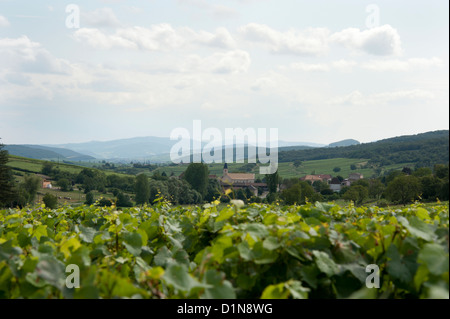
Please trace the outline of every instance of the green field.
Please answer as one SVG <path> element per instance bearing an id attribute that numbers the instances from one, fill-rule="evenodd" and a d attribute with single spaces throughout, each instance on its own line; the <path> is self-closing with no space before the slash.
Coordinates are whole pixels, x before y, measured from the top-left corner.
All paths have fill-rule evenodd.
<path id="1" fill-rule="evenodd" d="M 283 163 L 279 163 L 278 170 L 279 175 L 283 178 L 299 178 L 311 174 L 329 174 L 333 176 L 339 175 L 345 178 L 352 172 L 357 172 L 363 174 L 366 179 L 374 176 L 375 172 L 374 168 L 359 168 L 365 165 L 369 161 L 365 159 L 335 158 L 337 159 L 331 159 L 304 161 L 299 167 L 295 167 L 292 162 Z M 10 155 L 10 160 L 7 165 L 14 169 L 25 170 L 36 173 L 40 173 L 44 162 L 41 160 L 31 159 Z M 150 176 L 155 172 L 165 172 L 169 177 L 172 173 L 177 177 L 186 170 L 188 164 L 173 166 L 162 166 L 153 171 L 144 169 L 138 170 Z M 64 171 L 77 174 L 86 167 L 80 166 L 62 163 L 55 163 L 55 166 Z M 223 164 L 207 164 L 211 175 L 223 176 Z M 230 173 L 247 172 L 243 168 L 247 163 L 232 163 L 228 165 Z M 413 167 L 412 163 L 401 163 L 382 167 L 382 172 L 394 169 L 399 170 L 406 166 Z M 255 166 L 250 173 L 255 173 L 257 179 L 265 177 L 259 174 L 259 166 Z M 119 173 L 109 170 L 102 170 L 106 175 L 115 174 L 123 176 L 130 176 L 125 174 Z M 340 167 L 342 170 L 336 173 L 332 170 L 336 167 Z M 352 171 L 350 165 L 356 165 L 357 169 Z"/>
<path id="2" fill-rule="evenodd" d="M 354 165 L 361 167 L 368 163 L 366 159 L 358 159 L 338 158 L 336 159 L 314 160 L 308 161 L 304 161 L 301 166 L 295 167 L 292 162 L 284 163 L 279 163 L 278 170 L 279 175 L 284 178 L 299 178 L 311 174 L 329 174 L 333 176 L 341 175 L 346 179 L 350 173 L 355 172 L 363 174 L 365 178 L 370 178 L 375 174 L 375 170 L 372 168 L 358 168 L 353 172 L 349 166 Z M 188 164 L 175 166 L 166 166 L 156 169 L 160 173 L 165 172 L 169 177 L 173 171 L 176 177 L 186 170 Z M 209 164 L 208 166 L 210 173 L 221 177 L 223 173 L 223 164 Z M 230 173 L 245 172 L 242 168 L 245 164 L 240 164 L 235 163 L 227 165 Z M 406 166 L 412 166 L 412 163 L 402 163 L 383 167 L 383 171 L 387 171 L 393 169 L 401 169 Z M 259 174 L 259 167 L 255 167 L 251 172 L 256 174 L 256 178 L 263 178 L 264 176 Z M 336 167 L 340 167 L 342 170 L 336 173 L 332 170 Z M 147 173 L 150 175 L 153 173 Z"/>
<path id="3" fill-rule="evenodd" d="M 6 164 L 14 169 L 25 170 L 36 173 L 40 173 L 42 169 L 43 164 L 45 161 L 35 159 L 31 159 L 17 156 L 10 155 L 10 161 Z M 57 167 L 63 171 L 66 171 L 72 173 L 77 174 L 82 171 L 84 167 L 73 165 L 62 163 L 55 163 L 55 167 Z"/>
<path id="4" fill-rule="evenodd" d="M 45 161 L 35 159 L 31 159 L 10 155 L 10 161 L 6 164 L 13 169 L 15 183 L 21 183 L 27 174 L 41 174 L 42 166 Z M 47 189 L 39 188 L 35 201 L 36 204 L 42 204 L 42 198 L 47 193 L 54 195 L 58 198 L 58 204 L 68 204 L 76 206 L 82 205 L 86 201 L 84 192 L 77 189 L 77 185 L 75 185 L 74 190 L 66 192 L 61 191 L 57 188 Z M 62 163 L 55 163 L 55 167 L 72 174 L 78 174 L 86 167 Z M 94 190 L 94 199 L 96 200 L 100 198 L 114 199 L 115 197 L 110 193 L 104 194 Z M 116 173 L 108 171 L 103 171 L 106 175 L 115 174 L 122 176 L 130 176 L 120 173 Z M 70 198 L 70 200 L 64 198 L 66 197 Z M 53 184 L 54 188 L 57 185 Z M 126 195 L 132 195 L 131 193 Z"/>
<path id="5" fill-rule="evenodd" d="M 7 165 L 14 169 L 19 171 L 24 170 L 35 173 L 41 173 L 42 167 L 46 161 L 36 159 L 32 159 L 11 155 L 9 155 L 10 159 Z M 73 174 L 77 174 L 81 172 L 81 171 L 87 167 L 70 164 L 51 162 L 55 165 L 55 168 L 59 168 L 61 171 L 65 171 Z M 112 171 L 102 170 L 106 175 L 116 174 L 123 176 L 130 176 L 125 174 L 120 173 L 116 173 Z M 95 167 L 91 169 L 96 169 Z"/>

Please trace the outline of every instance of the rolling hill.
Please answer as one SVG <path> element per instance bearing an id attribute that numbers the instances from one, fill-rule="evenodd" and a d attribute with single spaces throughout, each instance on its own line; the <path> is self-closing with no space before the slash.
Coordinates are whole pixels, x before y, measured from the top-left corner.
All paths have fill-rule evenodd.
<path id="1" fill-rule="evenodd" d="M 342 147 L 354 145 L 359 145 L 360 143 L 359 141 L 352 139 L 346 139 L 341 141 L 332 143 L 327 146 L 330 147 Z"/>
<path id="2" fill-rule="evenodd" d="M 115 162 L 144 161 L 157 162 L 162 163 L 170 161 L 170 154 L 171 148 L 179 141 L 164 137 L 151 137 L 139 137 L 107 141 L 94 141 L 83 143 L 76 143 L 52 145 L 46 145 L 49 149 L 62 148 L 72 150 L 76 152 L 89 155 L 99 159 L 103 159 Z M 307 149 L 317 147 L 324 147 L 327 145 L 304 142 L 290 142 L 279 140 L 278 144 L 280 148 L 286 147 L 289 149 Z M 202 142 L 203 147 L 208 143 Z M 224 148 L 229 148 L 228 143 Z"/>
<path id="3" fill-rule="evenodd" d="M 370 143 L 342 147 L 326 148 L 318 148 L 307 150 L 302 150 L 280 151 L 279 156 L 279 162 L 291 162 L 297 160 L 303 161 L 308 160 L 318 160 L 338 158 L 364 158 L 369 160 L 371 164 L 384 166 L 399 163 L 414 163 L 420 166 L 431 166 L 438 163 L 449 163 L 449 130 L 442 130 L 414 135 L 395 137 Z"/>
<path id="4" fill-rule="evenodd" d="M 92 156 L 81 154 L 77 152 L 67 149 L 53 147 L 49 147 L 37 145 L 5 145 L 5 150 L 7 150 L 10 154 L 14 155 L 28 158 L 45 160 L 76 161 L 83 161 L 96 160 Z"/>

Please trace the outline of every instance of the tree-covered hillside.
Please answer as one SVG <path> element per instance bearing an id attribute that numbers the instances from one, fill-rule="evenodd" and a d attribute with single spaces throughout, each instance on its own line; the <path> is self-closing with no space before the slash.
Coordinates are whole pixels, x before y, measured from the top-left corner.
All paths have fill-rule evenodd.
<path id="1" fill-rule="evenodd" d="M 370 164 L 381 165 L 389 165 L 399 163 L 414 163 L 418 166 L 432 166 L 437 163 L 442 163 L 444 164 L 449 162 L 449 130 L 443 130 L 441 131 L 429 132 L 417 135 L 396 137 L 383 140 L 376 142 L 344 147 L 330 148 L 318 148 L 306 150 L 282 151 L 279 154 L 279 162 L 292 162 L 296 160 L 304 161 L 307 160 L 316 160 L 338 158 L 363 158 L 370 159 Z"/>

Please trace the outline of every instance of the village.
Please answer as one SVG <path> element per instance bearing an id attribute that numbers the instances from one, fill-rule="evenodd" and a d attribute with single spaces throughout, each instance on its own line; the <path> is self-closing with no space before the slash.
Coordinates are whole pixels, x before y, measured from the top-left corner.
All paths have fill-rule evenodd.
<path id="1" fill-rule="evenodd" d="M 217 179 L 219 182 L 224 192 L 225 192 L 229 189 L 233 189 L 234 191 L 243 190 L 249 190 L 253 196 L 262 198 L 262 199 L 266 198 L 269 193 L 269 191 L 267 183 L 257 180 L 254 173 L 233 173 L 229 171 L 227 163 L 224 164 L 222 176 L 218 177 L 217 175 L 209 175 L 209 179 Z M 305 181 L 312 185 L 317 182 L 327 183 L 332 191 L 336 193 L 339 193 L 343 187 L 350 187 L 355 182 L 364 178 L 363 174 L 359 173 L 350 173 L 347 179 L 335 177 L 329 174 L 319 174 L 307 175 L 300 178 L 300 181 Z M 283 191 L 287 186 L 280 182 L 277 187 L 277 192 Z M 180 180 L 184 177 L 183 173 L 179 176 Z"/>

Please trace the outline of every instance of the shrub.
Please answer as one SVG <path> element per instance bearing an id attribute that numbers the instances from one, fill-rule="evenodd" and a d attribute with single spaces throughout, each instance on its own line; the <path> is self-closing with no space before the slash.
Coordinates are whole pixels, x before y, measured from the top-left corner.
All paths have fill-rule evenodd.
<path id="1" fill-rule="evenodd" d="M 58 200 L 56 196 L 49 193 L 46 193 L 43 198 L 43 201 L 46 207 L 52 209 L 53 209 L 57 208 L 58 202 Z"/>

